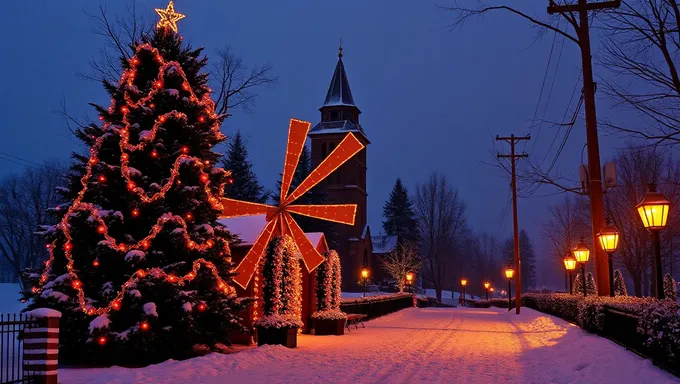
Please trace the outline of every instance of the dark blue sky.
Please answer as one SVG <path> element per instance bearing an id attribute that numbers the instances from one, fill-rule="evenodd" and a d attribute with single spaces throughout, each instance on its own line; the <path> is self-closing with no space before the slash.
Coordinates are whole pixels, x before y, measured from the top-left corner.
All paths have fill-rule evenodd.
<path id="1" fill-rule="evenodd" d="M 509 178 L 502 172 L 481 162 L 493 162 L 494 135 L 527 134 L 535 109 L 553 39 L 551 33 L 534 43 L 538 30 L 511 14 L 499 12 L 451 31 L 449 15 L 435 6 L 442 2 L 404 0 L 284 1 L 262 0 L 249 2 L 176 0 L 176 10 L 188 15 L 178 25 L 187 42 L 204 47 L 209 58 L 226 43 L 249 64 L 271 63 L 280 81 L 275 87 L 262 91 L 252 114 L 235 110 L 222 129 L 229 134 L 240 128 L 248 139 L 250 154 L 261 182 L 273 189 L 282 165 L 289 117 L 316 122 L 337 58 L 338 41 L 343 38 L 344 60 L 355 102 L 362 111 L 361 123 L 372 143 L 368 149 L 369 222 L 374 233 L 381 230 L 382 206 L 398 176 L 402 178 L 411 191 L 433 171 L 445 173 L 460 192 L 467 205 L 469 221 L 474 230 L 509 236 L 512 232 L 509 205 Z M 88 59 L 95 57 L 105 41 L 90 32 L 96 23 L 83 12 L 97 12 L 97 2 L 90 0 L 71 0 L 56 2 L 13 1 L 3 5 L 4 22 L 0 24 L 0 34 L 6 37 L 0 67 L 3 75 L 0 111 L 3 132 L 0 151 L 37 162 L 51 158 L 66 158 L 78 145 L 55 110 L 64 99 L 71 113 L 79 117 L 94 116 L 88 102 L 108 103 L 103 87 L 77 75 L 89 71 Z M 545 117 L 550 120 L 562 120 L 580 70 L 580 55 L 574 43 L 566 42 L 556 72 L 555 67 L 563 39 L 557 37 L 539 116 L 543 110 L 553 78 L 557 74 Z M 560 195 L 520 200 L 520 223 L 531 235 L 540 254 L 545 248 L 540 239 L 540 226 L 547 218 L 547 207 L 564 197 Z M 557 165 L 575 179 L 586 132 L 581 119 L 575 127 Z M 526 148 L 539 163 L 555 135 L 555 129 L 545 124 L 536 143 L 530 142 Z M 545 1 L 513 0 L 513 4 L 538 17 L 545 18 Z M 140 0 L 150 18 L 155 19 L 153 8 L 166 6 L 165 0 Z M 601 134 L 604 159 L 620 143 Z M 108 1 L 110 15 L 123 15 L 125 1 Z M 598 111 L 600 118 L 611 114 L 603 95 L 598 95 Z M 3 160 L 0 175 L 22 170 L 21 166 Z M 557 190 L 544 187 L 534 195 L 552 194 Z"/>

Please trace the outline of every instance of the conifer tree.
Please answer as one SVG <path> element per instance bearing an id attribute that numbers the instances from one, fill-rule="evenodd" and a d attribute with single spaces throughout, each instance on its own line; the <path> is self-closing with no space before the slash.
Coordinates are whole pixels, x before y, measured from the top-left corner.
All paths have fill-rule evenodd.
<path id="1" fill-rule="evenodd" d="M 526 231 L 522 230 L 519 235 L 521 266 L 521 276 L 520 276 L 524 289 L 531 289 L 535 287 L 536 283 L 536 266 L 535 268 L 536 258 L 532 242 Z"/>
<path id="2" fill-rule="evenodd" d="M 591 272 L 586 273 L 586 291 L 588 295 L 595 295 L 597 294 L 597 290 L 595 281 L 593 276 Z"/>
<path id="3" fill-rule="evenodd" d="M 269 194 L 264 191 L 252 169 L 252 164 L 248 157 L 248 153 L 241 132 L 238 130 L 230 141 L 224 162 L 224 167 L 231 171 L 232 179 L 231 183 L 225 187 L 225 195 L 230 198 L 240 200 L 253 202 L 264 203 L 267 199 Z"/>
<path id="4" fill-rule="evenodd" d="M 190 356 L 200 350 L 221 348 L 221 343 L 229 343 L 231 331 L 241 328 L 239 314 L 248 300 L 238 300 L 232 285 L 233 264 L 229 255 L 230 233 L 216 221 L 222 209 L 219 200 L 230 177 L 229 172 L 215 166 L 221 158 L 212 148 L 225 139 L 219 128 L 225 116 L 216 114 L 204 70 L 207 59 L 200 57 L 202 50 L 183 46 L 181 37 L 168 25 L 159 23 L 159 28 L 134 45 L 134 57 L 122 60 L 123 74 L 118 84 L 103 83 L 111 99 L 110 107 L 95 106 L 102 122 L 79 129 L 74 135 L 90 148 L 89 156 L 76 154 L 68 188 L 61 189 L 69 204 L 54 210 L 60 223 L 46 231 L 50 257 L 44 270 L 31 275 L 35 280 L 30 308 L 47 307 L 62 311 L 60 334 L 60 362 L 86 362 L 143 364 Z"/>
<path id="5" fill-rule="evenodd" d="M 386 234 L 390 236 L 397 236 L 397 244 L 416 243 L 418 239 L 417 230 L 417 222 L 412 202 L 405 187 L 398 177 L 389 198 L 383 208 L 383 229 Z"/>
<path id="6" fill-rule="evenodd" d="M 672 300 L 677 302 L 677 289 L 676 282 L 670 274 L 667 272 L 664 276 L 663 282 L 664 294 L 664 298 Z"/>
<path id="7" fill-rule="evenodd" d="M 573 294 L 583 295 L 583 285 L 582 281 L 581 272 L 577 273 L 573 283 Z"/>
<path id="8" fill-rule="evenodd" d="M 618 269 L 614 271 L 614 286 L 615 296 L 628 296 L 627 291 L 624 279 L 623 278 L 622 274 Z"/>

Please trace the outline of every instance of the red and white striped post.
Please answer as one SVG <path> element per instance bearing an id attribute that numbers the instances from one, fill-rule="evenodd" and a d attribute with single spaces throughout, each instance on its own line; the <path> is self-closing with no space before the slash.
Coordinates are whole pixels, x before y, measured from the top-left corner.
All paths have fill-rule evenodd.
<path id="1" fill-rule="evenodd" d="M 36 320 L 36 325 L 32 327 L 28 327 L 24 328 L 24 340 L 23 363 L 24 376 L 29 377 L 34 377 L 34 382 L 41 384 L 57 384 L 58 362 L 59 326 L 60 312 L 52 309 L 40 308 L 27 312 L 28 316 Z"/>

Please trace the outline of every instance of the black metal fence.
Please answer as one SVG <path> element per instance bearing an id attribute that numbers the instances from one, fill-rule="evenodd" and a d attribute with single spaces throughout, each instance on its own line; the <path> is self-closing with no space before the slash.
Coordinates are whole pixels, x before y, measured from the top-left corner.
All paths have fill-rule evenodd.
<path id="1" fill-rule="evenodd" d="M 13 383 L 32 383 L 33 379 L 23 371 L 23 339 L 24 329 L 36 326 L 36 321 L 28 316 L 20 314 L 0 314 L 0 384 Z"/>
<path id="2" fill-rule="evenodd" d="M 346 313 L 361 314 L 367 315 L 366 321 L 368 320 L 382 316 L 406 308 L 414 306 L 414 299 L 410 296 L 401 296 L 403 297 L 366 301 L 360 300 L 341 303 L 341 310 Z"/>

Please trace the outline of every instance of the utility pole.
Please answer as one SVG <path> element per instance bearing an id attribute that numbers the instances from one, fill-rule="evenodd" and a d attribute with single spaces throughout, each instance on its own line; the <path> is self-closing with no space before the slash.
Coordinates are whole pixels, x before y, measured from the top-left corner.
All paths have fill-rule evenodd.
<path id="1" fill-rule="evenodd" d="M 608 256 L 598 245 L 597 235 L 605 225 L 602 181 L 601 176 L 595 100 L 595 86 L 592 67 L 588 15 L 590 11 L 618 8 L 622 0 L 615 0 L 595 2 L 590 3 L 586 0 L 578 0 L 577 4 L 557 5 L 554 0 L 549 0 L 549 5 L 547 9 L 548 15 L 558 13 L 562 15 L 577 13 L 579 17 L 578 25 L 576 31 L 581 52 L 586 123 L 586 136 L 587 140 L 589 193 L 591 206 L 593 248 L 595 256 L 595 267 L 598 285 L 598 295 L 603 296 L 609 296 Z"/>
<path id="2" fill-rule="evenodd" d="M 517 210 L 517 197 L 516 174 L 516 160 L 519 158 L 525 158 L 529 156 L 524 153 L 516 155 L 515 148 L 516 143 L 525 140 L 529 140 L 531 136 L 517 137 L 513 134 L 509 137 L 496 137 L 496 141 L 504 141 L 510 143 L 511 151 L 510 155 L 497 154 L 498 158 L 510 158 L 511 162 L 511 183 L 513 204 L 514 258 L 514 264 L 516 287 L 516 314 L 520 314 L 521 298 L 521 268 L 519 245 L 519 236 Z"/>

